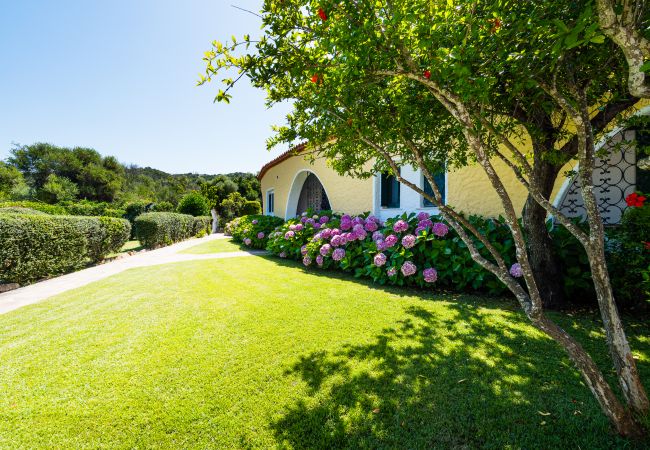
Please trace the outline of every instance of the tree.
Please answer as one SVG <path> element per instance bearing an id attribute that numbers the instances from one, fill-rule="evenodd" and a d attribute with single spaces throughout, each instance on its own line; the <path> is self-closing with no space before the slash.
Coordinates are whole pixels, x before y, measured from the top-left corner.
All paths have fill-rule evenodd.
<path id="1" fill-rule="evenodd" d="M 24 179 L 20 171 L 13 166 L 0 161 L 0 200 L 5 199 L 12 199 L 18 192 L 26 187 Z"/>
<path id="2" fill-rule="evenodd" d="M 76 184 L 67 178 L 58 176 L 54 174 L 50 174 L 45 183 L 37 194 L 39 199 L 47 203 L 55 203 L 67 201 L 71 201 L 77 198 L 79 190 Z"/>
<path id="3" fill-rule="evenodd" d="M 210 208 L 217 211 L 217 213 L 221 214 L 221 204 L 230 194 L 238 191 L 238 187 L 236 183 L 226 176 L 222 175 L 219 175 L 209 182 L 203 183 L 201 186 L 201 191 L 204 197 L 208 199 Z"/>
<path id="4" fill-rule="evenodd" d="M 193 216 L 205 216 L 209 214 L 210 210 L 208 200 L 200 193 L 196 191 L 192 191 L 184 196 L 179 203 L 177 210 L 179 213 L 192 215 Z"/>
<path id="5" fill-rule="evenodd" d="M 643 433 L 632 413 L 647 414 L 648 402 L 616 308 L 604 259 L 604 232 L 593 192 L 594 130 L 591 107 L 609 95 L 618 105 L 607 101 L 601 121 L 610 120 L 634 99 L 620 99 L 612 89 L 611 73 L 597 74 L 611 53 L 596 28 L 584 25 L 591 20 L 590 2 L 512 2 L 484 1 L 458 4 L 420 0 L 365 2 L 351 0 L 321 3 L 304 0 L 266 0 L 262 14 L 266 34 L 256 43 L 256 53 L 235 54 L 239 48 L 253 43 L 247 35 L 241 43 L 217 44 L 206 55 L 207 73 L 199 83 L 209 80 L 218 72 L 234 68 L 248 75 L 254 85 L 266 89 L 269 102 L 292 100 L 295 108 L 270 144 L 308 139 L 314 151 L 327 157 L 337 171 L 364 177 L 377 170 L 390 170 L 400 181 L 437 205 L 446 221 L 457 231 L 477 263 L 497 276 L 513 293 L 531 322 L 565 349 L 606 414 L 621 435 L 633 435 Z M 536 230 L 522 228 L 496 162 L 512 172 L 538 207 L 555 216 L 584 246 L 590 262 L 607 340 L 626 404 L 622 404 L 591 357 L 574 338 L 545 315 L 535 267 L 530 263 L 524 235 Z M 440 168 L 464 165 L 469 160 L 476 162 L 484 171 L 500 199 L 516 248 L 519 268 L 525 287 L 515 278 L 496 249 L 454 209 L 443 204 L 433 176 Z M 542 183 L 539 168 L 542 161 L 559 157 L 558 165 L 574 154 L 580 162 L 579 175 L 588 212 L 589 230 L 585 233 L 552 205 Z M 544 112 L 556 137 L 552 142 L 571 141 L 571 151 L 557 152 L 556 146 L 535 146 L 531 155 L 522 141 L 528 136 L 535 137 L 537 115 L 517 114 L 516 106 L 524 102 Z M 433 189 L 433 196 L 400 177 L 398 163 L 419 166 Z M 227 88 L 218 92 L 216 100 L 227 101 L 238 78 L 225 78 Z"/>

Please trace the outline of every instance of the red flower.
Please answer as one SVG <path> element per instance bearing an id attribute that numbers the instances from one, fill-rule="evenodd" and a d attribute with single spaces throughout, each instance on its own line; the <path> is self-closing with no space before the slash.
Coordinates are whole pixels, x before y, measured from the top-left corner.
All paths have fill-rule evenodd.
<path id="1" fill-rule="evenodd" d="M 648 242 L 642 241 L 642 242 L 644 245 L 646 250 L 650 250 L 650 242 Z"/>
<path id="2" fill-rule="evenodd" d="M 500 19 L 498 18 L 493 19 L 488 20 L 492 25 L 490 31 L 491 34 L 494 34 L 502 25 L 502 23 Z"/>
<path id="3" fill-rule="evenodd" d="M 425 70 L 423 74 L 426 79 L 430 79 L 431 75 L 431 72 L 429 70 Z"/>
<path id="4" fill-rule="evenodd" d="M 328 17 L 324 10 L 321 8 L 318 9 L 318 14 L 323 21 L 326 21 Z"/>
<path id="5" fill-rule="evenodd" d="M 633 193 L 628 195 L 625 199 L 626 202 L 629 207 L 643 207 L 646 199 L 646 197 L 642 195 L 638 195 L 637 193 Z"/>
<path id="6" fill-rule="evenodd" d="M 317 83 L 319 80 L 319 76 L 318 74 L 314 74 L 311 78 L 311 80 L 313 83 Z"/>

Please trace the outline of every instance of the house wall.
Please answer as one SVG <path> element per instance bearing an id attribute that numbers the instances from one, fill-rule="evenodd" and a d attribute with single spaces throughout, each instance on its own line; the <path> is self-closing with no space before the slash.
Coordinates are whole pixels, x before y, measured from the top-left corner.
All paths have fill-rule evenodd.
<path id="1" fill-rule="evenodd" d="M 266 195 L 269 189 L 274 189 L 275 202 L 274 215 L 279 217 L 286 218 L 294 217 L 296 211 L 287 211 L 289 196 L 296 178 L 300 186 L 296 186 L 299 192 L 302 186 L 300 174 L 306 171 L 314 173 L 322 184 L 327 194 L 331 206 L 334 211 L 356 214 L 371 211 L 373 203 L 373 179 L 362 180 L 338 175 L 333 169 L 327 166 L 326 162 L 322 157 L 312 161 L 307 161 L 301 154 L 291 157 L 271 168 L 266 172 L 261 180 L 261 187 L 263 198 L 263 211 L 267 212 Z"/>

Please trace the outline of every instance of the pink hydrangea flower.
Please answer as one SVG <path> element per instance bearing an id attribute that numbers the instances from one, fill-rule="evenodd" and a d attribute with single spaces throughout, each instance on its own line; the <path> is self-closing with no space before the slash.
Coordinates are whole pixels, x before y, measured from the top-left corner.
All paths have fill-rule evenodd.
<path id="1" fill-rule="evenodd" d="M 394 267 L 392 267 L 387 270 L 387 275 L 390 277 L 394 277 L 397 273 L 397 269 Z"/>
<path id="2" fill-rule="evenodd" d="M 290 232 L 291 231 L 295 231 L 296 230 L 296 226 L 295 224 L 291 224 L 289 227 Z"/>
<path id="3" fill-rule="evenodd" d="M 365 230 L 369 232 L 373 232 L 377 230 L 378 229 L 378 225 L 376 222 L 368 220 L 365 225 Z"/>
<path id="4" fill-rule="evenodd" d="M 423 275 L 425 282 L 429 283 L 433 283 L 437 281 L 438 276 L 437 272 L 435 268 L 428 268 L 423 271 Z"/>
<path id="5" fill-rule="evenodd" d="M 305 255 L 303 259 L 303 263 L 305 266 L 309 266 L 312 262 L 312 258 L 307 255 Z"/>
<path id="6" fill-rule="evenodd" d="M 260 232 L 257 234 L 257 238 L 260 239 L 264 239 L 265 235 L 265 233 L 264 232 Z"/>
<path id="7" fill-rule="evenodd" d="M 296 230 L 294 231 L 299 231 L 303 230 L 303 225 L 301 224 L 296 224 L 294 229 Z"/>
<path id="8" fill-rule="evenodd" d="M 380 267 L 384 265 L 385 265 L 387 259 L 385 254 L 383 253 L 380 253 L 376 254 L 373 260 L 375 266 Z"/>
<path id="9" fill-rule="evenodd" d="M 401 268 L 401 270 L 402 274 L 406 277 L 410 276 L 416 273 L 417 271 L 417 266 L 413 263 L 411 261 L 408 261 L 404 262 Z"/>
<path id="10" fill-rule="evenodd" d="M 443 223 L 439 222 L 436 222 L 433 226 L 432 230 L 435 235 L 439 237 L 443 237 L 447 235 L 449 231 L 449 230 L 448 226 Z"/>
<path id="11" fill-rule="evenodd" d="M 509 272 L 513 277 L 518 278 L 523 276 L 523 271 L 521 265 L 518 263 L 514 263 L 511 267 Z"/>
<path id="12" fill-rule="evenodd" d="M 331 234 L 332 236 L 336 235 L 340 235 L 341 233 L 341 232 L 338 228 L 334 228 L 331 230 Z"/>
<path id="13" fill-rule="evenodd" d="M 321 255 L 317 255 L 316 260 L 317 265 L 321 268 L 324 262 L 324 257 Z"/>
<path id="14" fill-rule="evenodd" d="M 397 236 L 392 234 L 385 238 L 384 243 L 386 247 L 387 248 L 391 248 L 395 245 L 397 244 L 398 240 Z"/>
<path id="15" fill-rule="evenodd" d="M 346 234 L 339 235 L 340 241 L 340 245 L 346 245 L 349 241 L 349 235 L 348 233 L 344 233 Z"/>
<path id="16" fill-rule="evenodd" d="M 407 222 L 403 220 L 399 219 L 393 226 L 393 230 L 397 233 L 399 233 L 407 230 L 409 226 Z"/>
<path id="17" fill-rule="evenodd" d="M 335 249 L 332 255 L 332 259 L 336 261 L 339 261 L 344 258 L 346 253 L 344 249 L 340 248 L 336 248 L 338 249 Z"/>
<path id="18" fill-rule="evenodd" d="M 357 240 L 361 241 L 366 239 L 367 237 L 367 232 L 363 229 L 362 229 L 354 234 Z"/>
<path id="19" fill-rule="evenodd" d="M 331 236 L 331 229 L 324 228 L 326 229 L 322 229 L 322 231 L 318 234 L 324 239 L 329 239 Z"/>
<path id="20" fill-rule="evenodd" d="M 352 231 L 355 233 L 358 233 L 364 231 L 364 226 L 360 224 L 355 224 L 353 227 Z"/>
<path id="21" fill-rule="evenodd" d="M 417 215 L 417 219 L 420 221 L 422 221 L 426 220 L 430 218 L 430 214 L 426 212 L 422 211 Z"/>
<path id="22" fill-rule="evenodd" d="M 243 241 L 245 245 L 249 246 L 251 243 L 252 242 L 250 238 L 245 238 Z"/>
<path id="23" fill-rule="evenodd" d="M 342 245 L 341 239 L 342 239 L 340 235 L 334 235 L 330 241 L 332 246 L 334 247 L 338 247 L 341 245 Z"/>
<path id="24" fill-rule="evenodd" d="M 401 241 L 403 246 L 408 249 L 413 247 L 415 245 L 416 241 L 416 236 L 411 234 L 407 234 L 409 235 L 404 236 Z"/>
<path id="25" fill-rule="evenodd" d="M 258 224 L 258 220 L 256 219 L 251 222 L 254 226 L 255 225 Z"/>
<path id="26" fill-rule="evenodd" d="M 291 230 L 289 231 L 287 231 L 284 236 L 285 239 L 288 240 L 294 237 L 295 237 L 295 232 Z"/>
<path id="27" fill-rule="evenodd" d="M 330 244 L 325 244 L 320 248 L 319 253 L 323 256 L 328 256 L 332 248 Z"/>

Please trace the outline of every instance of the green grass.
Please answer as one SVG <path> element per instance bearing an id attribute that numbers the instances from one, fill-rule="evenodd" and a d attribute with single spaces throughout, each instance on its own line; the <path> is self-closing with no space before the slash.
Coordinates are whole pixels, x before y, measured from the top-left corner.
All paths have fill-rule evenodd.
<path id="1" fill-rule="evenodd" d="M 137 240 L 132 240 L 126 242 L 119 252 L 110 254 L 106 257 L 108 258 L 115 257 L 124 253 L 126 253 L 132 251 L 139 251 L 143 249 L 143 248 L 139 241 Z"/>
<path id="2" fill-rule="evenodd" d="M 235 252 L 249 250 L 242 246 L 233 242 L 232 239 L 216 239 L 211 241 L 191 247 L 179 253 L 194 254 L 204 254 L 228 252 Z"/>
<path id="3" fill-rule="evenodd" d="M 530 326 L 510 302 L 380 288 L 340 275 L 305 272 L 295 263 L 259 257 L 249 257 L 175 264 L 136 269 L 31 306 L 0 316 L 0 448 L 569 448 L 587 449 L 642 446 L 617 439 L 562 350 Z M 611 376 L 600 324 L 593 315 L 553 316 L 580 338 Z M 650 381 L 650 332 L 647 321 L 628 319 L 629 335 L 647 386 Z"/>

